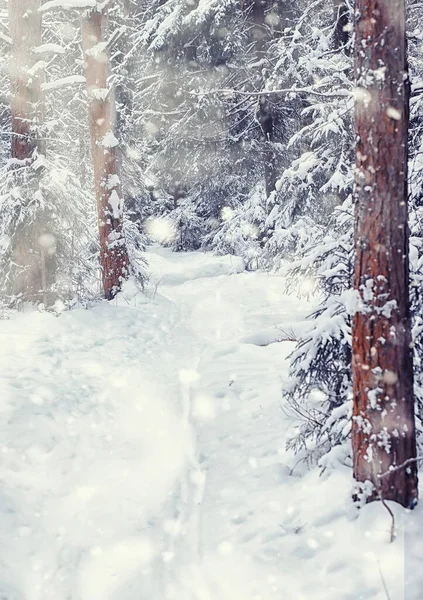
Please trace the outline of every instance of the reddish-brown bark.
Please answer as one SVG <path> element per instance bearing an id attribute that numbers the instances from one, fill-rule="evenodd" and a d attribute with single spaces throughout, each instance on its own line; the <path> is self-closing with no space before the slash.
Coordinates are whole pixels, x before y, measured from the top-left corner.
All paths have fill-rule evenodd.
<path id="1" fill-rule="evenodd" d="M 417 500 L 417 475 L 415 462 L 385 477 L 379 475 L 416 455 L 413 386 L 413 371 L 410 329 L 409 300 L 407 205 L 407 148 L 409 91 L 406 54 L 404 0 L 356 0 L 355 42 L 356 102 L 355 118 L 357 139 L 355 195 L 356 205 L 356 255 L 354 287 L 361 294 L 362 306 L 355 315 L 353 323 L 353 391 L 354 395 L 353 430 L 354 476 L 358 482 L 371 481 L 375 488 L 368 501 L 378 498 L 393 500 L 411 508 Z"/>
<path id="2" fill-rule="evenodd" d="M 89 121 L 90 127 L 95 189 L 97 205 L 100 240 L 100 257 L 104 295 L 106 299 L 112 299 L 119 290 L 128 273 L 128 257 L 123 228 L 123 211 L 117 152 L 112 140 L 115 120 L 115 106 L 114 97 L 108 79 L 108 60 L 107 49 L 103 46 L 106 15 L 102 10 L 92 10 L 83 18 L 82 28 L 85 58 L 85 70 L 87 86 Z"/>

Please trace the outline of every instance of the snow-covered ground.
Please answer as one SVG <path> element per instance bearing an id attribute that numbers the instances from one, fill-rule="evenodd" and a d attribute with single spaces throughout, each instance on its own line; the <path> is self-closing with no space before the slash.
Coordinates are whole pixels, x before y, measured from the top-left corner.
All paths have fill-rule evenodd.
<path id="1" fill-rule="evenodd" d="M 320 477 L 317 470 L 307 472 L 285 448 L 286 433 L 293 425 L 281 408 L 281 390 L 287 377 L 286 356 L 293 347 L 281 330 L 299 327 L 310 305 L 284 293 L 284 280 L 278 275 L 244 272 L 238 259 L 199 254 L 174 254 L 158 248 L 149 253 L 152 276 L 158 287 L 145 299 L 128 286 L 118 301 L 55 316 L 34 311 L 0 322 L 0 600 L 8 600 L 400 600 L 421 600 L 423 592 L 422 550 L 423 512 L 420 506 L 411 514 L 391 504 L 396 515 L 397 539 L 389 543 L 391 520 L 385 508 L 377 502 L 364 508 L 358 519 L 350 504 L 351 474 L 345 467 Z"/>

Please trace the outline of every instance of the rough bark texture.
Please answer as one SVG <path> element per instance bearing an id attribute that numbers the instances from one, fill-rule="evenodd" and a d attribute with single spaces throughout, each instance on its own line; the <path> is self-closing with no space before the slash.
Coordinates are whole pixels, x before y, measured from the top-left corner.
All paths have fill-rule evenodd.
<path id="1" fill-rule="evenodd" d="M 129 260 L 123 230 L 123 207 L 118 165 L 117 148 L 114 136 L 115 114 L 115 103 L 113 94 L 108 81 L 108 59 L 107 50 L 104 45 L 106 20 L 106 14 L 99 10 L 92 10 L 83 18 L 82 25 L 88 100 L 89 119 L 96 199 L 97 203 L 103 288 L 105 299 L 112 299 L 120 289 L 123 281 L 127 278 Z"/>
<path id="2" fill-rule="evenodd" d="M 42 27 L 41 16 L 39 12 L 40 0 L 9 0 L 9 11 L 11 46 L 11 57 L 10 66 L 12 101 L 12 127 L 11 156 L 13 160 L 11 168 L 15 180 L 14 185 L 19 188 L 23 205 L 33 203 L 34 194 L 39 191 L 39 180 L 42 168 L 33 169 L 33 163 L 37 156 L 46 152 L 45 141 L 41 134 L 41 128 L 44 121 L 44 97 L 41 86 L 44 80 L 44 69 L 33 69 L 39 59 L 32 49 L 42 44 Z M 54 296 L 51 292 L 51 286 L 55 283 L 56 273 L 55 244 L 49 227 L 47 216 L 39 209 L 29 222 L 20 221 L 13 242 L 13 262 L 14 266 L 11 289 L 12 295 L 26 301 L 50 304 L 54 301 Z M 21 206 L 24 212 L 27 206 Z"/>
<path id="3" fill-rule="evenodd" d="M 356 30 L 355 65 L 357 88 L 355 119 L 357 137 L 355 198 L 356 202 L 356 243 L 355 288 L 362 298 L 362 306 L 353 319 L 353 391 L 354 395 L 353 430 L 354 476 L 358 482 L 371 481 L 374 487 L 366 501 L 378 498 L 394 500 L 407 507 L 413 507 L 417 499 L 417 472 L 415 463 L 396 470 L 386 477 L 378 476 L 416 456 L 413 386 L 413 372 L 410 330 L 409 299 L 407 205 L 407 146 L 409 89 L 406 56 L 404 0 L 356 0 Z"/>

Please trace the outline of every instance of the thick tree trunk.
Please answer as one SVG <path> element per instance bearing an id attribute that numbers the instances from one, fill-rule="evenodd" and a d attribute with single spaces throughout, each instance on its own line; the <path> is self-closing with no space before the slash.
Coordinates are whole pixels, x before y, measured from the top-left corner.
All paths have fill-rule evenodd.
<path id="1" fill-rule="evenodd" d="M 106 14 L 99 10 L 92 10 L 83 18 L 82 29 L 85 58 L 85 69 L 87 85 L 89 118 L 95 189 L 97 203 L 103 288 L 105 299 L 112 299 L 120 289 L 123 281 L 128 277 L 129 261 L 123 229 L 123 206 L 117 156 L 117 141 L 114 135 L 115 121 L 115 102 L 113 92 L 108 81 L 109 63 L 104 32 L 106 25 Z"/>
<path id="2" fill-rule="evenodd" d="M 358 482 L 370 481 L 374 487 L 366 501 L 379 498 L 393 500 L 410 508 L 417 502 L 417 472 L 415 463 L 395 470 L 387 478 L 380 475 L 416 456 L 412 355 L 410 334 L 407 208 L 407 145 L 409 88 L 406 57 L 404 0 L 356 0 L 355 42 L 356 100 L 355 120 L 357 137 L 355 202 L 356 206 L 356 257 L 354 286 L 361 296 L 362 304 L 353 320 L 353 440 L 354 476 Z"/>
<path id="3" fill-rule="evenodd" d="M 44 121 L 44 97 L 42 91 L 44 76 L 43 68 L 36 68 L 39 59 L 33 49 L 42 44 L 42 25 L 40 12 L 40 0 L 9 0 L 9 10 L 11 45 L 11 57 L 10 68 L 12 99 L 12 116 L 11 167 L 14 185 L 20 189 L 23 214 L 28 204 L 37 205 L 38 200 L 34 200 L 34 194 L 40 194 L 39 180 L 43 167 L 32 168 L 37 155 L 46 153 L 45 142 L 41 135 L 41 128 Z M 20 221 L 13 240 L 13 254 L 14 272 L 11 291 L 14 296 L 20 296 L 22 300 L 50 304 L 54 301 L 54 295 L 50 292 L 56 277 L 55 241 L 50 231 L 47 216 L 40 207 L 29 221 Z"/>

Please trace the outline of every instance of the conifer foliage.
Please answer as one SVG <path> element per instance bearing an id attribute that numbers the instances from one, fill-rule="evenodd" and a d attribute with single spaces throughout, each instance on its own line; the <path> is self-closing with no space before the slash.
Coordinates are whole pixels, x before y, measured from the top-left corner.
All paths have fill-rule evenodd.
<path id="1" fill-rule="evenodd" d="M 352 466 L 351 427 L 353 420 L 352 347 L 352 321 L 357 309 L 357 299 L 352 288 L 355 254 L 353 241 L 354 229 L 354 207 L 349 199 L 337 210 L 324 235 L 308 243 L 294 264 L 292 275 L 312 277 L 323 295 L 318 309 L 310 317 L 309 328 L 300 334 L 296 348 L 291 357 L 291 382 L 286 388 L 285 393 L 291 413 L 296 423 L 289 444 L 302 459 L 319 463 L 322 469 L 331 468 L 339 462 Z M 419 94 L 419 83 L 421 76 L 421 51 L 414 34 L 420 8 L 414 6 L 409 23 L 411 78 L 412 91 L 408 165 L 411 184 L 409 191 L 410 265 L 410 302 L 414 356 L 414 384 L 417 443 L 421 451 L 422 388 L 421 383 L 421 265 L 421 182 L 419 165 L 419 149 L 421 145 L 421 128 L 418 116 Z M 357 486 L 357 499 L 364 501 L 379 496 L 390 497 L 388 491 L 381 489 L 378 477 L 374 477 L 372 483 Z M 348 132 L 351 126 L 351 110 L 342 116 L 341 130 Z M 394 497 L 404 504 L 413 504 L 414 492 L 407 498 Z M 363 93 L 357 87 L 353 90 L 356 100 L 363 101 Z M 408 286 L 405 282 L 401 302 L 406 302 Z M 408 487 L 396 482 L 401 494 Z M 387 460 L 397 464 L 402 461 L 391 456 Z M 407 195 L 403 190 L 400 202 L 407 202 Z M 413 424 L 413 407 L 407 419 Z M 352 174 L 352 157 L 350 153 L 349 173 Z M 407 473 L 413 479 L 413 469 Z M 408 393 L 409 407 L 413 404 Z M 398 170 L 401 179 L 403 169 Z M 404 221 L 399 223 L 402 231 Z M 358 476 L 362 481 L 368 477 Z M 360 420 L 355 419 L 356 428 Z M 377 231 L 375 221 L 372 227 Z"/>
<path id="2" fill-rule="evenodd" d="M 40 302 L 45 302 L 47 293 L 55 283 L 56 271 L 56 261 L 54 255 L 55 238 L 51 227 L 52 213 L 46 205 L 44 190 L 41 182 L 45 168 L 45 143 L 43 131 L 45 109 L 42 88 L 44 73 L 38 62 L 34 49 L 41 46 L 42 40 L 40 1 L 32 0 L 12 0 L 9 4 L 9 11 L 11 42 L 10 74 L 12 91 L 11 114 L 11 157 L 6 167 L 4 209 L 2 213 L 5 247 L 4 249 L 9 258 L 8 269 L 5 264 L 7 290 L 14 297 L 23 297 Z"/>

